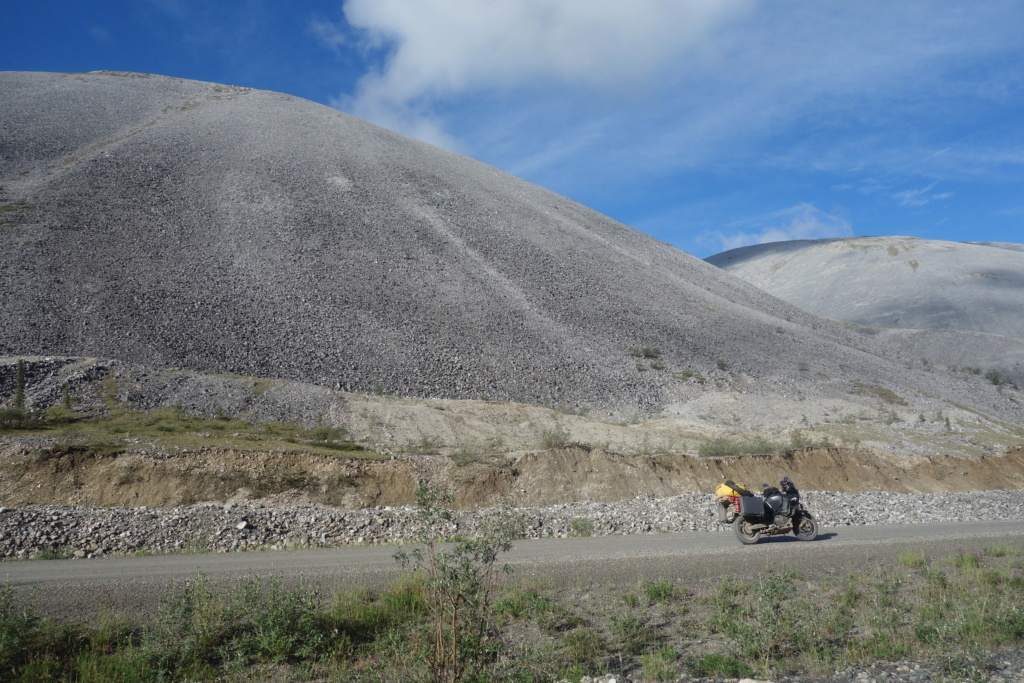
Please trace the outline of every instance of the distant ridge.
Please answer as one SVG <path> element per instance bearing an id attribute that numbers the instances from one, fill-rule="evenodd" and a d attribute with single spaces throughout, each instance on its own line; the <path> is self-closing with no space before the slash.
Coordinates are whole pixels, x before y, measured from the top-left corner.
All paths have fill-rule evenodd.
<path id="1" fill-rule="evenodd" d="M 996 370 L 1006 378 L 1024 385 L 1024 253 L 1024 245 L 986 242 L 959 243 L 904 237 L 872 237 L 824 240 L 806 240 L 751 246 L 708 257 L 707 261 L 815 315 L 877 328 L 879 336 L 902 347 L 910 354 L 944 364 L 982 370 Z"/>

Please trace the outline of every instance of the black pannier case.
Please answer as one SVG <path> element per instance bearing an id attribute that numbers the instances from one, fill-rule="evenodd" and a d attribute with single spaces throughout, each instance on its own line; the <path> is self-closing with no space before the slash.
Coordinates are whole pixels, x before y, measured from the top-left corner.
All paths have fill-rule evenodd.
<path id="1" fill-rule="evenodd" d="M 740 506 L 740 512 L 745 516 L 763 517 L 765 513 L 764 508 L 764 502 L 762 498 L 754 496 L 744 496 L 739 498 Z"/>

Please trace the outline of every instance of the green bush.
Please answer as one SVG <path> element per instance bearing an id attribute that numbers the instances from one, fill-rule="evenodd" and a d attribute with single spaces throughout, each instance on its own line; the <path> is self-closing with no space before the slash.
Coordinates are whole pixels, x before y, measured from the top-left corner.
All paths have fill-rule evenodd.
<path id="1" fill-rule="evenodd" d="M 14 407 L 7 407 L 5 408 L 0 408 L 0 428 L 13 429 L 21 429 L 31 425 L 31 414 L 22 408 Z"/>
<path id="2" fill-rule="evenodd" d="M 754 675 L 754 671 L 742 661 L 732 656 L 719 654 L 709 654 L 699 657 L 691 657 L 686 660 L 685 666 L 691 675 L 706 678 L 748 678 Z"/>
<path id="3" fill-rule="evenodd" d="M 569 520 L 568 531 L 570 537 L 588 537 L 592 535 L 594 531 L 594 521 L 588 518 L 577 517 Z"/>
<path id="4" fill-rule="evenodd" d="M 513 540 L 523 536 L 523 520 L 509 510 L 501 510 L 483 520 L 477 536 L 442 548 L 439 541 L 449 536 L 454 524 L 451 494 L 421 482 L 416 491 L 417 512 L 420 519 L 419 546 L 411 551 L 401 550 L 394 557 L 407 570 L 411 570 L 418 579 L 422 600 L 430 622 L 429 649 L 424 658 L 426 667 L 435 681 L 479 680 L 491 668 L 502 648 L 495 604 L 500 577 L 511 572 L 511 566 L 497 566 L 498 555 L 511 549 Z"/>
<path id="5" fill-rule="evenodd" d="M 810 448 L 834 448 L 836 445 L 826 436 L 816 437 L 815 435 L 795 430 L 790 435 L 790 448 L 796 450 Z"/>
<path id="6" fill-rule="evenodd" d="M 999 386 L 1005 383 L 1006 381 L 1002 374 L 999 370 L 991 369 L 984 373 L 985 378 L 989 380 L 993 385 Z"/>
<path id="7" fill-rule="evenodd" d="M 539 442 L 543 449 L 554 449 L 566 447 L 571 441 L 571 434 L 560 422 L 554 422 L 550 428 L 542 428 L 540 432 Z"/>

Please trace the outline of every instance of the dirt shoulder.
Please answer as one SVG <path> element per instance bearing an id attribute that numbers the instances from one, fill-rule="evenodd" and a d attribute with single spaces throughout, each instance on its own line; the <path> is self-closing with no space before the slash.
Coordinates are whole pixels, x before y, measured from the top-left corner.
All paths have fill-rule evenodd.
<path id="1" fill-rule="evenodd" d="M 754 486 L 789 475 L 805 490 L 848 492 L 881 491 L 912 493 L 1024 488 L 1024 448 L 1014 448 L 1003 455 L 972 458 L 945 456 L 892 456 L 862 449 L 808 448 L 777 455 L 702 457 L 676 454 L 624 455 L 577 443 L 554 449 L 520 452 L 468 463 L 445 455 L 396 455 L 383 459 L 316 454 L 297 450 L 288 452 L 208 448 L 171 455 L 139 449 L 115 454 L 91 453 L 56 447 L 40 448 L 9 441 L 0 446 L 0 506 L 59 505 L 135 507 L 171 507 L 206 502 L 262 501 L 268 504 L 323 504 L 351 509 L 412 504 L 418 481 L 442 482 L 456 494 L 455 506 L 465 509 L 488 507 L 507 500 L 520 507 L 543 506 L 582 501 L 612 502 L 642 496 L 667 497 L 690 491 L 711 492 L 724 478 Z"/>

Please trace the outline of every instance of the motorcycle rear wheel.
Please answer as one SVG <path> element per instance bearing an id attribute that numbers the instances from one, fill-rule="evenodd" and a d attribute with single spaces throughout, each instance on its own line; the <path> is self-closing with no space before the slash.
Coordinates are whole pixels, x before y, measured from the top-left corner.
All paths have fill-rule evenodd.
<path id="1" fill-rule="evenodd" d="M 742 516 L 737 516 L 732 524 L 732 528 L 736 536 L 742 544 L 748 545 L 757 543 L 760 539 L 761 535 L 760 531 L 755 530 L 751 528 L 751 524 Z"/>
<path id="2" fill-rule="evenodd" d="M 794 524 L 794 534 L 800 541 L 811 541 L 815 539 L 818 533 L 817 523 L 810 514 L 805 512 L 801 514 L 799 519 Z"/>

